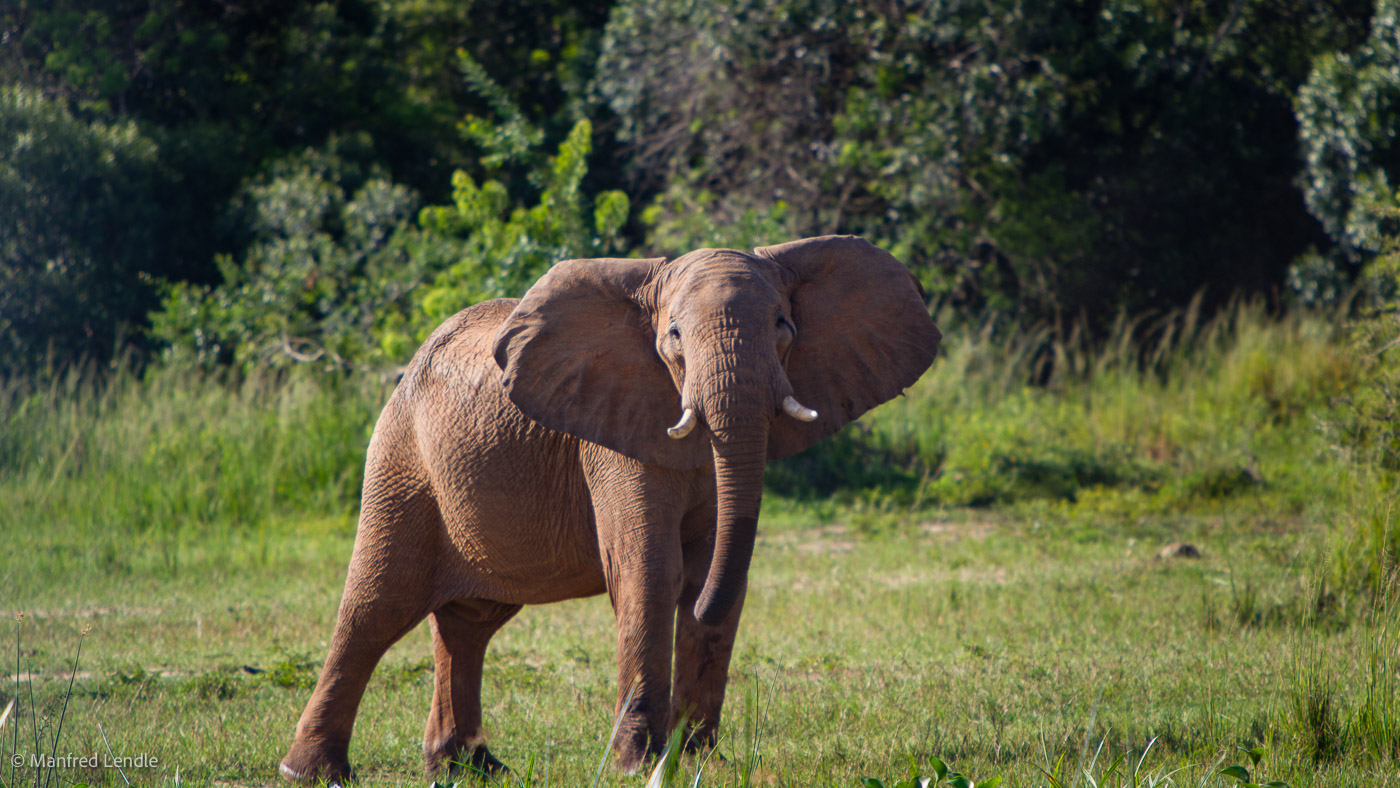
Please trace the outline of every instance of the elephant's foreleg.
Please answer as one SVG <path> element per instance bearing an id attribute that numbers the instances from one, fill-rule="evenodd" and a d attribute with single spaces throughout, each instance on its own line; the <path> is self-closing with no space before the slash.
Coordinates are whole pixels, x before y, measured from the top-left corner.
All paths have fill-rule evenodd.
<path id="1" fill-rule="evenodd" d="M 680 527 L 688 503 L 690 474 L 641 463 L 607 452 L 598 462 L 584 465 L 592 497 L 605 580 L 617 621 L 618 666 L 617 733 L 613 745 L 618 767 L 629 772 L 639 768 L 648 755 L 660 753 L 665 744 L 670 711 L 670 685 L 675 609 L 681 586 L 683 568 Z"/>
<path id="2" fill-rule="evenodd" d="M 619 768 L 629 772 L 636 770 L 648 756 L 658 754 L 664 747 L 670 713 L 670 679 L 673 626 L 679 583 L 679 558 L 658 559 L 662 564 L 674 564 L 674 571 L 663 565 L 641 575 L 636 567 L 626 573 L 613 594 L 618 630 L 618 695 L 616 713 L 620 720 L 614 746 Z"/>
<path id="3" fill-rule="evenodd" d="M 685 547 L 685 577 L 676 612 L 675 665 L 670 726 L 674 728 L 683 718 L 690 728 L 686 744 L 688 750 L 714 747 L 727 683 L 729 665 L 744 599 L 743 590 L 727 618 L 716 626 L 705 625 L 696 619 L 693 611 L 707 575 L 712 542 L 702 540 Z"/>
<path id="4" fill-rule="evenodd" d="M 480 697 L 484 656 L 489 641 L 493 634 L 520 610 L 522 606 L 477 600 L 457 600 L 440 608 L 431 615 L 435 672 L 435 689 L 424 741 L 424 753 L 427 771 L 430 776 L 447 766 L 450 775 L 465 770 L 493 774 L 506 768 L 485 748 Z"/>

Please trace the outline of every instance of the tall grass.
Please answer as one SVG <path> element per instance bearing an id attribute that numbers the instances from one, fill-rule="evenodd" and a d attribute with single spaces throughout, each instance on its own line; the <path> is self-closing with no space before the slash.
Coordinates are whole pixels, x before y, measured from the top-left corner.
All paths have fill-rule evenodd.
<path id="1" fill-rule="evenodd" d="M 365 446 L 385 388 L 376 382 L 299 378 L 253 378 L 237 382 L 174 368 L 158 369 L 140 376 L 124 366 L 103 377 L 81 369 L 40 381 L 12 381 L 0 386 L 0 515 L 10 533 L 52 534 L 65 540 L 92 540 L 107 536 L 171 538 L 188 529 L 260 527 L 280 518 L 344 514 L 357 502 Z"/>
<path id="2" fill-rule="evenodd" d="M 1385 566 L 1400 563 L 1393 469 L 1384 468 L 1369 437 L 1384 431 L 1384 412 L 1376 416 L 1377 357 L 1352 346 L 1341 321 L 1326 313 L 1271 317 L 1260 304 L 1241 303 L 1206 321 L 1193 308 L 1152 322 L 1123 320 L 1106 340 L 987 325 L 949 329 L 941 357 L 913 389 L 816 448 L 770 467 L 768 481 L 775 501 L 805 499 L 876 512 L 951 506 L 1003 506 L 1110 521 L 1166 512 L 1219 512 L 1245 499 L 1273 518 L 1333 510 L 1351 526 L 1338 544 L 1335 573 L 1351 583 L 1375 583 Z M 382 379 L 293 376 L 231 380 L 172 367 L 139 375 L 123 368 L 101 377 L 80 370 L 43 380 L 0 383 L 0 516 L 18 528 L 83 538 L 115 533 L 170 539 L 194 528 L 248 529 L 285 519 L 349 515 L 357 505 L 364 450 L 376 414 L 391 389 Z"/>
<path id="3" fill-rule="evenodd" d="M 1339 322 L 1324 314 L 1273 318 L 1259 305 L 1242 303 L 1206 322 L 1191 309 L 1148 326 L 1123 320 L 1114 334 L 1103 341 L 988 325 L 969 332 L 951 332 L 939 361 L 907 394 L 873 413 L 842 437 L 778 468 L 779 484 L 795 495 L 861 497 L 873 482 L 903 504 L 986 506 L 1029 502 L 1076 504 L 1087 512 L 1101 507 L 1112 513 L 1209 508 L 1226 498 L 1265 495 L 1282 510 L 1344 503 L 1352 487 L 1343 478 L 1371 460 L 1356 446 L 1337 445 L 1349 416 L 1337 403 L 1371 378 L 1374 361 L 1350 348 Z M 850 489 L 844 479 L 857 479 L 865 489 Z"/>

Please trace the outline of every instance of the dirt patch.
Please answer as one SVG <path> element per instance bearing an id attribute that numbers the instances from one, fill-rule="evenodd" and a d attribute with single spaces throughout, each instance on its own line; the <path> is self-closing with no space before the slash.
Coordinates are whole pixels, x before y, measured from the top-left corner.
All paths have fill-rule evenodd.
<path id="1" fill-rule="evenodd" d="M 125 617 L 157 617 L 163 613 L 163 609 L 151 607 L 83 606 L 84 607 L 37 609 L 21 611 L 25 617 L 40 620 L 98 618 L 118 615 Z"/>
<path id="2" fill-rule="evenodd" d="M 834 524 L 815 529 L 786 531 L 775 535 L 767 542 L 781 548 L 788 548 L 810 554 L 838 554 L 852 552 L 858 546 L 855 540 L 849 538 L 849 528 L 841 524 Z"/>
<path id="3" fill-rule="evenodd" d="M 968 539 L 983 541 L 995 530 L 995 526 L 992 522 L 980 521 L 957 522 L 951 521 L 930 521 L 920 525 L 918 530 L 922 533 L 939 537 L 947 540 Z"/>

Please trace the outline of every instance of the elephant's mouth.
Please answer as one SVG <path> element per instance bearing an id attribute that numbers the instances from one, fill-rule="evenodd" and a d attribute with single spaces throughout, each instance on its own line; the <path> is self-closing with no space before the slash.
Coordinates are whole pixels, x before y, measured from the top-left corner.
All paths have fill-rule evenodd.
<path id="1" fill-rule="evenodd" d="M 803 405 L 791 395 L 787 395 L 782 402 L 783 411 L 789 416 L 803 422 L 812 422 L 819 416 L 818 412 Z M 693 430 L 697 421 L 695 411 L 692 407 L 686 407 L 677 423 L 666 431 L 668 436 L 674 439 L 681 439 L 689 435 Z"/>

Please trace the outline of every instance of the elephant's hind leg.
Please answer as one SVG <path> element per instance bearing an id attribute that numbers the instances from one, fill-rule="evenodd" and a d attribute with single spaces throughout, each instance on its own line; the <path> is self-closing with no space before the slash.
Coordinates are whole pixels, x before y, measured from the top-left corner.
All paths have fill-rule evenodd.
<path id="1" fill-rule="evenodd" d="M 438 517 L 435 503 L 425 497 L 396 502 L 369 495 L 369 488 L 328 655 L 314 692 L 297 724 L 295 740 L 279 766 L 282 776 L 302 783 L 323 780 L 330 785 L 350 778 L 348 748 L 360 700 L 372 673 L 386 651 L 441 602 L 434 597 L 431 572 L 434 543 L 422 538 L 424 529 L 431 532 Z"/>
<path id="2" fill-rule="evenodd" d="M 520 605 L 490 602 L 483 600 L 457 600 L 440 608 L 431 615 L 435 669 L 435 688 L 424 741 L 424 753 L 427 771 L 430 777 L 447 766 L 450 777 L 462 770 L 489 775 L 505 770 L 505 766 L 492 755 L 485 745 L 480 697 L 484 656 L 489 641 L 493 634 L 521 609 Z"/>

